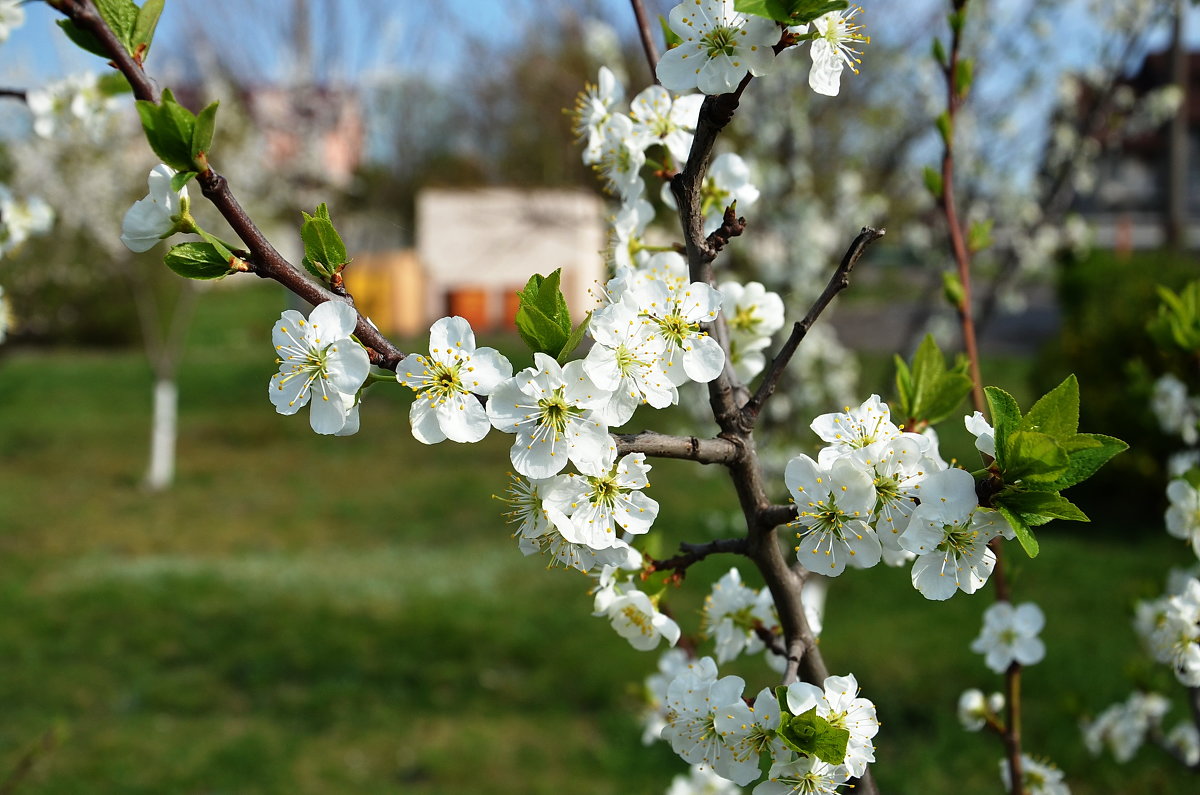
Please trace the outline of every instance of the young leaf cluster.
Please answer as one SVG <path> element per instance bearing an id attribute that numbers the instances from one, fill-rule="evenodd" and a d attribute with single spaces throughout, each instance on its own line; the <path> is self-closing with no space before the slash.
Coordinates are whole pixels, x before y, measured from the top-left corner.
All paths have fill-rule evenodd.
<path id="1" fill-rule="evenodd" d="M 573 329 L 568 307 L 560 286 L 561 268 L 547 276 L 532 275 L 524 289 L 518 292 L 519 306 L 515 319 L 518 332 L 533 352 L 541 352 L 554 357 L 561 363 L 580 344 L 590 319 L 590 313 Z"/>
<path id="2" fill-rule="evenodd" d="M 316 278 L 324 283 L 328 284 L 334 275 L 341 272 L 349 261 L 347 250 L 341 237 L 332 223 L 326 203 L 320 203 L 313 215 L 303 213 L 305 219 L 302 225 L 301 234 L 305 252 L 302 263 L 306 270 Z"/>
<path id="3" fill-rule="evenodd" d="M 94 0 L 97 11 L 122 45 L 137 61 L 143 61 L 148 53 L 165 0 L 146 0 L 140 8 L 131 0 Z M 86 51 L 107 59 L 109 55 L 104 46 L 94 34 L 77 26 L 70 18 L 56 21 L 72 42 Z"/>
<path id="4" fill-rule="evenodd" d="M 145 100 L 137 101 L 136 106 L 149 144 L 161 161 L 178 172 L 171 184 L 176 191 L 198 172 L 208 169 L 207 154 L 213 138 L 218 102 L 214 102 L 202 110 L 199 114 L 195 114 L 177 102 L 169 89 L 163 89 L 161 104 Z"/>
<path id="5" fill-rule="evenodd" d="M 809 756 L 814 756 L 824 762 L 835 765 L 842 764 L 845 760 L 850 734 L 847 729 L 836 727 L 825 718 L 817 714 L 816 706 L 801 715 L 790 714 L 786 697 L 787 687 L 776 687 L 775 692 L 780 705 L 781 722 L 777 734 L 786 746 L 799 753 Z"/>
<path id="6" fill-rule="evenodd" d="M 1200 352 L 1200 280 L 1189 284 L 1177 294 L 1168 288 L 1162 286 L 1158 287 L 1160 302 L 1157 313 L 1148 323 L 1147 330 L 1158 346 L 1166 350 L 1176 349 L 1189 354 Z"/>
<path id="7" fill-rule="evenodd" d="M 926 335 L 913 357 L 910 366 L 899 355 L 895 356 L 896 373 L 897 402 L 901 415 L 909 419 L 909 430 L 917 432 L 948 417 L 971 391 L 972 383 L 967 373 L 968 363 L 965 358 L 960 356 L 953 367 L 948 368 L 942 353 L 931 335 Z"/>
<path id="8" fill-rule="evenodd" d="M 1056 519 L 1088 521 L 1087 516 L 1059 492 L 1086 480 L 1111 458 L 1128 447 L 1123 441 L 1099 434 L 1078 433 L 1079 395 L 1077 379 L 1072 375 L 1043 397 L 1023 416 L 1016 401 L 1010 394 L 996 387 L 984 388 L 993 424 L 996 456 L 988 471 L 1001 486 L 990 501 L 1013 528 L 1022 546 L 1031 558 L 1037 555 L 1039 546 L 1031 528 Z"/>
<path id="9" fill-rule="evenodd" d="M 849 7 L 849 0 L 735 0 L 734 6 L 737 11 L 774 20 L 787 25 L 806 24 L 830 12 L 843 10 Z"/>

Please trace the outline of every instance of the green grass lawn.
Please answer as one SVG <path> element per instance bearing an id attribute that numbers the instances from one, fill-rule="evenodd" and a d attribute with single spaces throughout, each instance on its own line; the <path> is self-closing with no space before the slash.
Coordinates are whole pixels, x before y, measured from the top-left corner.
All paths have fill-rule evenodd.
<path id="1" fill-rule="evenodd" d="M 178 483 L 169 494 L 148 494 L 139 487 L 148 449 L 149 370 L 136 352 L 10 351 L 0 366 L 0 767 L 5 772 L 48 730 L 59 729 L 59 746 L 39 759 L 20 793 L 656 793 L 686 767 L 663 744 L 643 749 L 635 713 L 641 679 L 654 668 L 655 656 L 636 652 L 591 613 L 588 579 L 520 556 L 491 496 L 505 488 L 507 439 L 495 434 L 478 446 L 423 446 L 411 439 L 402 389 L 373 386 L 364 407 L 361 434 L 348 439 L 316 437 L 304 417 L 279 417 L 265 398 L 273 366 L 268 331 L 283 303 L 280 291 L 259 284 L 205 295 L 182 373 Z M 1077 717 L 1128 695 L 1133 679 L 1176 693 L 1168 674 L 1145 667 L 1128 621 L 1131 601 L 1157 592 L 1169 566 L 1186 563 L 1186 549 L 1165 538 L 1153 513 L 1142 527 L 1043 530 L 1041 558 L 1031 563 L 1010 554 L 1018 600 L 1036 599 L 1048 614 L 1048 660 L 1025 675 L 1027 748 L 1065 767 L 1075 794 L 1184 792 L 1190 779 L 1150 748 L 1127 766 L 1089 759 L 1078 740 Z M 953 710 L 961 689 L 1001 684 L 968 649 L 990 595 L 929 604 L 909 584 L 906 571 L 876 569 L 845 574 L 832 588 L 824 650 L 833 672 L 854 671 L 881 714 L 877 775 L 885 793 L 998 793 L 998 742 L 960 730 Z M 722 472 L 674 462 L 655 462 L 651 491 L 664 510 L 653 532 L 666 545 L 709 537 L 712 516 L 736 505 Z M 722 559 L 699 565 L 671 604 L 687 631 L 695 631 L 704 585 L 737 561 Z M 735 666 L 754 691 L 771 681 L 765 667 Z"/>

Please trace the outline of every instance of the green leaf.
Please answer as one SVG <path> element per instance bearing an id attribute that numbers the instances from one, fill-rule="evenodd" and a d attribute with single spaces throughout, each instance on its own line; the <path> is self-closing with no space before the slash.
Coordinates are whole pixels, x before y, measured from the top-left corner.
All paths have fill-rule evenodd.
<path id="1" fill-rule="evenodd" d="M 947 144 L 951 142 L 953 137 L 953 123 L 950 114 L 944 111 L 936 119 L 935 124 L 942 138 L 943 142 Z"/>
<path id="2" fill-rule="evenodd" d="M 519 334 L 533 352 L 541 352 L 554 356 L 565 346 L 566 338 L 557 322 L 546 316 L 536 304 L 522 303 L 516 314 L 515 321 Z"/>
<path id="3" fill-rule="evenodd" d="M 233 272 L 229 265 L 229 261 L 211 244 L 202 242 L 190 242 L 174 245 L 164 258 L 165 264 L 177 274 L 185 278 L 202 280 L 220 278 Z"/>
<path id="4" fill-rule="evenodd" d="M 591 319 L 592 312 L 588 312 L 583 319 L 572 331 L 562 349 L 556 358 L 559 363 L 563 364 L 574 350 L 576 349 L 582 340 Z"/>
<path id="5" fill-rule="evenodd" d="M 1067 473 L 1070 463 L 1069 455 L 1062 445 L 1053 437 L 1047 434 L 1028 430 L 1017 430 L 1009 435 L 1004 444 L 1004 459 L 1000 466 L 1006 483 L 1020 482 L 1050 484 L 1054 483 Z M 1001 442 L 997 436 L 997 458 L 1000 459 Z"/>
<path id="6" fill-rule="evenodd" d="M 1080 483 L 1089 478 L 1109 459 L 1129 448 L 1126 443 L 1118 439 L 1100 434 L 1078 434 L 1076 439 L 1082 438 L 1095 444 L 1085 447 L 1074 445 L 1069 441 L 1064 446 L 1068 451 L 1069 461 L 1066 473 L 1048 487 L 1058 491 Z"/>
<path id="7" fill-rule="evenodd" d="M 897 393 L 897 402 L 901 412 L 906 417 L 911 418 L 916 416 L 912 409 L 914 405 L 915 392 L 912 379 L 911 371 L 904 359 L 898 354 L 894 354 L 894 362 L 896 370 L 895 380 Z"/>
<path id="8" fill-rule="evenodd" d="M 196 121 L 194 116 L 188 109 L 177 103 L 169 89 L 164 89 L 161 103 L 157 105 L 149 101 L 139 100 L 136 105 L 149 144 L 161 161 L 178 171 L 189 171 L 194 169 L 191 145 Z"/>
<path id="9" fill-rule="evenodd" d="M 774 20 L 787 25 L 794 25 L 807 23 L 831 11 L 842 10 L 849 6 L 848 0 L 839 0 L 832 2 L 825 0 L 735 0 L 735 10 Z"/>
<path id="10" fill-rule="evenodd" d="M 924 184 L 931 195 L 936 201 L 942 201 L 944 187 L 942 175 L 939 171 L 930 166 L 925 166 L 923 173 Z"/>
<path id="11" fill-rule="evenodd" d="M 1002 468 L 1006 466 L 1005 455 L 1008 435 L 1020 428 L 1021 414 L 1019 407 L 1015 399 L 1008 393 L 998 387 L 988 386 L 983 389 L 987 400 L 996 445 L 997 461 Z"/>
<path id="12" fill-rule="evenodd" d="M 1042 518 L 1046 520 L 1057 519 L 1086 522 L 1091 520 L 1077 507 L 1058 493 L 1034 492 L 1008 487 L 993 499 L 994 505 L 1002 505 L 1019 516 L 1029 524 L 1042 524 L 1037 519 Z"/>
<path id="13" fill-rule="evenodd" d="M 165 0 L 146 0 L 138 12 L 131 39 L 134 53 L 140 47 L 142 51 L 142 58 L 143 62 L 148 54 L 159 19 L 164 7 Z"/>
<path id="14" fill-rule="evenodd" d="M 1156 316 L 1147 325 L 1147 329 L 1151 336 L 1160 347 L 1168 350 L 1177 349 L 1186 353 L 1200 352 L 1200 281 L 1189 283 L 1178 295 L 1162 285 L 1158 287 L 1160 302 Z"/>
<path id="15" fill-rule="evenodd" d="M 957 62 L 954 77 L 954 89 L 957 96 L 961 98 L 968 94 L 973 82 L 974 74 L 973 68 L 974 64 L 973 60 L 969 59 L 962 59 Z"/>
<path id="16" fill-rule="evenodd" d="M 940 38 L 935 37 L 932 44 L 931 54 L 935 61 L 944 68 L 948 62 L 947 54 L 943 44 Z"/>
<path id="17" fill-rule="evenodd" d="M 327 283 L 333 274 L 339 271 L 349 261 L 347 251 L 343 241 L 329 217 L 327 205 L 323 203 L 317 207 L 315 215 L 303 214 L 305 219 L 300 230 L 305 252 L 302 262 L 308 271 Z"/>
<path id="18" fill-rule="evenodd" d="M 1040 547 L 1029 525 L 1013 512 L 1001 505 L 997 507 L 998 512 L 1005 518 L 1013 529 L 1017 539 L 1026 553 L 1031 558 L 1036 558 L 1040 551 Z"/>
<path id="19" fill-rule="evenodd" d="M 1021 421 L 1020 429 L 1039 431 L 1060 440 L 1077 435 L 1079 416 L 1079 390 L 1076 378 L 1072 373 L 1060 384 L 1037 401 Z"/>
<path id="20" fill-rule="evenodd" d="M 170 184 L 172 192 L 178 192 L 193 178 L 197 175 L 195 171 L 185 171 L 183 172 L 177 172 L 172 178 Z"/>
<path id="21" fill-rule="evenodd" d="M 132 55 L 134 49 L 133 42 L 133 35 L 139 15 L 139 11 L 133 0 L 94 0 L 97 10 L 117 38 Z"/>
<path id="22" fill-rule="evenodd" d="M 993 219 L 988 219 L 974 222 L 969 226 L 967 244 L 970 251 L 975 252 L 981 251 L 991 246 L 993 242 L 992 233 L 994 223 Z"/>
<path id="23" fill-rule="evenodd" d="M 57 25 L 62 29 L 70 40 L 82 49 L 90 53 L 106 58 L 110 57 L 106 48 L 94 34 L 77 26 L 69 19 L 56 20 Z"/>
<path id="24" fill-rule="evenodd" d="M 556 270 L 548 276 L 535 275 L 531 276 L 524 289 L 518 292 L 519 306 L 516 317 L 516 325 L 521 336 L 534 352 L 542 352 L 556 357 L 560 355 L 572 335 L 572 326 L 566 301 L 560 289 L 561 270 Z"/>
<path id="25" fill-rule="evenodd" d="M 197 227 L 196 232 L 228 263 L 233 257 L 231 249 L 233 247 L 207 232 L 201 228 Z"/>
<path id="26" fill-rule="evenodd" d="M 807 755 L 814 756 L 827 763 L 837 765 L 844 761 L 850 734 L 848 730 L 835 727 L 827 720 L 816 714 L 816 706 L 799 716 L 789 716 L 785 714 L 781 722 L 778 736 L 792 749 Z"/>
<path id="27" fill-rule="evenodd" d="M 195 125 L 193 129 L 191 144 L 191 155 L 194 163 L 202 155 L 206 156 L 210 149 L 215 127 L 215 120 L 219 101 L 214 101 L 200 112 L 195 118 Z"/>

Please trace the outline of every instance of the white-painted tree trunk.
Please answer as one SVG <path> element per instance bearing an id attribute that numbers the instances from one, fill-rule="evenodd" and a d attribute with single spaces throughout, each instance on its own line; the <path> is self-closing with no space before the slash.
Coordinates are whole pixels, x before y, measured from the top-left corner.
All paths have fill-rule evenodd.
<path id="1" fill-rule="evenodd" d="M 153 413 L 150 462 L 146 477 L 146 486 L 153 491 L 162 491 L 173 483 L 177 432 L 177 386 L 174 380 L 160 379 L 155 382 L 153 393 Z"/>

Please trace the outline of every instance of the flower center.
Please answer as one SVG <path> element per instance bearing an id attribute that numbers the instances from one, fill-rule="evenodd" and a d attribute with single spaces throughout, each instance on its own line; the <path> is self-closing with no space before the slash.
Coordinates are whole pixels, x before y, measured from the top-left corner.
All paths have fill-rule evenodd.
<path id="1" fill-rule="evenodd" d="M 622 614 L 629 623 L 637 627 L 640 632 L 643 636 L 648 636 L 654 634 L 654 629 L 647 615 L 632 605 L 627 605 L 621 610 Z"/>
<path id="2" fill-rule="evenodd" d="M 656 319 L 657 323 L 665 338 L 676 347 L 682 347 L 682 343 L 689 337 L 699 333 L 699 324 L 689 322 L 676 311 L 661 318 Z"/>
<path id="3" fill-rule="evenodd" d="M 756 306 L 752 305 L 748 307 L 738 307 L 735 313 L 731 318 L 726 318 L 731 330 L 746 333 L 753 333 L 760 321 L 756 314 Z"/>
<path id="4" fill-rule="evenodd" d="M 564 387 L 558 387 L 551 396 L 538 401 L 540 412 L 539 424 L 544 428 L 552 430 L 556 436 L 564 433 L 570 420 L 582 412 L 568 404 L 563 396 Z"/>
<path id="5" fill-rule="evenodd" d="M 719 55 L 734 56 L 736 37 L 740 29 L 726 26 L 717 26 L 703 36 L 702 41 L 709 59 Z"/>

